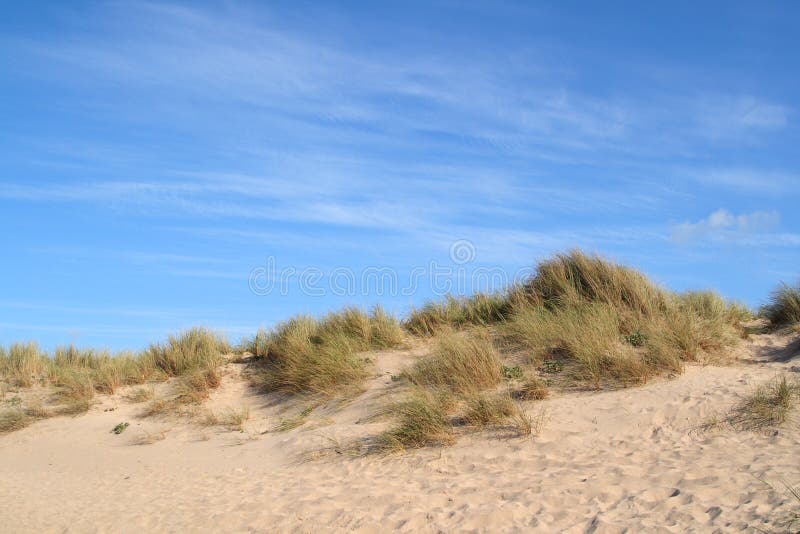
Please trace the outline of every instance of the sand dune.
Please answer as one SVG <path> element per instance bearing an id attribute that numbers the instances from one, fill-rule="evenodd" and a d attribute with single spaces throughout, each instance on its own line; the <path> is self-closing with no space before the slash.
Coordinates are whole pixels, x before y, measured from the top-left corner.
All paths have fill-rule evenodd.
<path id="1" fill-rule="evenodd" d="M 492 432 L 463 436 L 455 446 L 386 456 L 350 454 L 349 442 L 378 433 L 387 423 L 370 417 L 394 386 L 390 377 L 415 359 L 420 349 L 374 353 L 377 372 L 364 394 L 349 402 L 335 402 L 316 408 L 301 427 L 285 432 L 272 432 L 277 423 L 302 409 L 302 404 L 274 403 L 250 390 L 241 377 L 242 365 L 227 363 L 223 384 L 207 405 L 214 410 L 246 404 L 252 409 L 245 433 L 204 426 L 176 418 L 139 418 L 142 406 L 125 401 L 124 393 L 105 398 L 85 416 L 44 419 L 23 430 L 0 437 L 0 523 L 4 532 L 48 532 L 253 531 L 257 532 L 382 531 L 698 532 L 777 531 L 776 523 L 798 507 L 782 483 L 800 484 L 800 428 L 796 421 L 766 433 L 701 428 L 711 415 L 724 412 L 757 384 L 783 372 L 797 372 L 798 344 L 785 336 L 761 335 L 744 345 L 738 362 L 730 367 L 691 366 L 679 377 L 619 391 L 568 394 L 525 405 L 530 414 L 545 410 L 545 422 L 539 436 L 520 438 Z M 109 431 L 122 420 L 131 424 L 120 436 Z"/>

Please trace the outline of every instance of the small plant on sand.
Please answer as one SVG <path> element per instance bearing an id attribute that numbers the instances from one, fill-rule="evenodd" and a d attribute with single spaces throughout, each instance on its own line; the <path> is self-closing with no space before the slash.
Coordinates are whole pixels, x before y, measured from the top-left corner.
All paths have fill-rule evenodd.
<path id="1" fill-rule="evenodd" d="M 116 425 L 115 425 L 111 431 L 113 433 L 118 435 L 123 433 L 128 426 L 129 426 L 129 422 L 123 422 Z"/>
<path id="2" fill-rule="evenodd" d="M 502 372 L 503 378 L 510 380 L 519 379 L 523 379 L 523 369 L 519 366 L 510 366 L 502 365 Z"/>
<path id="3" fill-rule="evenodd" d="M 743 430 L 761 430 L 775 427 L 784 423 L 797 402 L 800 394 L 800 385 L 787 379 L 787 376 L 781 376 L 757 387 L 737 405 L 733 409 L 727 420 L 734 427 Z"/>
<path id="4" fill-rule="evenodd" d="M 250 407 L 245 405 L 238 408 L 228 408 L 222 411 L 218 414 L 209 411 L 206 415 L 205 423 L 209 425 L 220 425 L 224 426 L 230 430 L 235 430 L 241 432 L 245 432 L 245 424 L 250 418 Z"/>

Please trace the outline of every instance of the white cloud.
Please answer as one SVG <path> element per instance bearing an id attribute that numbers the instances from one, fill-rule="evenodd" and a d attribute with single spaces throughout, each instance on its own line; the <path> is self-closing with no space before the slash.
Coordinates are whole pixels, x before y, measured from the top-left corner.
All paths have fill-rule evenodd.
<path id="1" fill-rule="evenodd" d="M 717 240 L 735 241 L 752 234 L 767 232 L 777 227 L 780 221 L 780 214 L 776 211 L 758 211 L 737 215 L 725 209 L 718 209 L 705 218 L 695 222 L 685 222 L 674 226 L 671 237 L 673 241 L 684 242 L 703 238 Z"/>

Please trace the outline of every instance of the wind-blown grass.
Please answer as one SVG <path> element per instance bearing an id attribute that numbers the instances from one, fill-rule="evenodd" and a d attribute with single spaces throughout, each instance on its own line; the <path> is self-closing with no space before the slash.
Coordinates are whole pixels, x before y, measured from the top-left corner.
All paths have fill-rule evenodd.
<path id="1" fill-rule="evenodd" d="M 332 313 L 320 320 L 306 316 L 298 316 L 280 325 L 265 338 L 257 334 L 250 347 L 265 352 L 265 365 L 260 374 L 260 382 L 270 391 L 283 391 L 289 393 L 308 393 L 328 396 L 358 387 L 367 376 L 367 361 L 359 353 L 373 349 L 382 349 L 397 345 L 402 339 L 402 331 L 398 321 L 378 307 L 368 314 L 356 308 L 347 308 L 337 313 Z"/>
<path id="2" fill-rule="evenodd" d="M 440 337 L 429 356 L 420 360 L 411 368 L 402 374 L 413 383 L 423 386 L 445 387 L 456 393 L 465 394 L 492 387 L 498 384 L 502 378 L 502 366 L 499 356 L 488 335 L 479 333 L 460 334 L 448 333 Z"/>
<path id="3" fill-rule="evenodd" d="M 635 270 L 574 250 L 541 263 L 535 275 L 518 290 L 526 297 L 514 307 L 502 329 L 508 338 L 528 349 L 532 363 L 541 365 L 554 360 L 569 379 L 595 387 L 606 385 L 627 385 L 644 382 L 653 375 L 665 371 L 680 373 L 686 361 L 724 359 L 725 349 L 737 343 L 740 337 L 738 325 L 749 313 L 741 305 L 729 304 L 712 292 L 694 292 L 678 295 L 657 286 Z"/>
<path id="4" fill-rule="evenodd" d="M 639 271 L 575 250 L 541 262 L 532 277 L 520 284 L 493 295 L 479 294 L 465 298 L 449 297 L 441 302 L 430 303 L 411 313 L 405 324 L 406 329 L 417 335 L 432 335 L 446 328 L 462 329 L 466 327 L 498 326 L 505 339 L 526 348 L 532 364 L 540 365 L 552 359 L 574 381 L 596 387 L 606 384 L 625 385 L 644 382 L 651 376 L 663 372 L 681 373 L 685 361 L 708 361 L 724 359 L 726 348 L 735 345 L 744 332 L 739 323 L 752 317 L 752 313 L 744 306 L 726 301 L 713 292 L 699 291 L 676 294 L 656 285 Z"/>
<path id="5" fill-rule="evenodd" d="M 732 411 L 727 420 L 733 426 L 742 430 L 760 430 L 772 428 L 783 424 L 788 418 L 789 414 L 796 404 L 800 395 L 800 384 L 788 380 L 786 376 L 782 376 L 759 386 L 750 394 L 745 397 Z"/>
<path id="6" fill-rule="evenodd" d="M 448 327 L 461 327 L 467 325 L 476 325 L 483 326 L 499 322 L 505 318 L 511 310 L 515 292 L 502 292 L 495 294 L 478 293 L 472 296 L 459 298 L 448 295 L 444 301 L 438 302 L 434 301 L 426 303 L 422 308 L 412 311 L 404 323 L 405 328 L 412 333 L 418 335 L 433 335 L 443 328 Z"/>
<path id="7" fill-rule="evenodd" d="M 588 382 L 598 388 L 603 378 L 612 378 L 623 381 L 645 380 L 648 375 L 648 368 L 632 347 L 620 339 L 620 317 L 611 305 L 603 303 L 591 303 L 581 306 L 572 306 L 551 311 L 544 307 L 523 309 L 514 315 L 506 328 L 510 336 L 519 340 L 531 350 L 532 363 L 538 364 L 546 360 L 559 360 L 570 376 L 577 380 Z"/>
<path id="8" fill-rule="evenodd" d="M 414 388 L 405 400 L 390 405 L 385 411 L 395 419 L 395 425 L 379 436 L 379 447 L 384 450 L 403 450 L 411 448 L 419 448 L 434 445 L 447 445 L 453 443 L 455 438 L 448 410 L 452 407 L 452 397 L 446 392 L 432 390 L 421 388 Z"/>
<path id="9" fill-rule="evenodd" d="M 781 326 L 796 325 L 800 324 L 800 285 L 794 287 L 787 284 L 781 284 L 777 289 L 772 292 L 769 303 L 761 308 L 761 312 L 770 322 L 773 326 Z"/>

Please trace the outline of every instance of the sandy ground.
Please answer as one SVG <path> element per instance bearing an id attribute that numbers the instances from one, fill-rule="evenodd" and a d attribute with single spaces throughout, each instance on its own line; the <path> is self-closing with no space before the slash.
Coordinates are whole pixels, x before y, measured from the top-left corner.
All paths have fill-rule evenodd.
<path id="1" fill-rule="evenodd" d="M 760 433 L 699 429 L 711 415 L 722 413 L 756 385 L 783 372 L 796 373 L 800 362 L 800 342 L 767 335 L 757 336 L 743 348 L 740 362 L 730 367 L 691 367 L 677 379 L 611 392 L 571 394 L 525 405 L 535 415 L 544 407 L 547 419 L 539 436 L 515 439 L 501 433 L 482 433 L 461 438 L 455 446 L 391 456 L 336 454 L 335 447 L 380 431 L 386 423 L 368 418 L 393 386 L 390 376 L 409 363 L 420 351 L 376 353 L 377 372 L 367 391 L 355 400 L 316 408 L 303 426 L 287 432 L 265 432 L 304 406 L 276 403 L 249 390 L 238 376 L 243 366 L 229 363 L 224 383 L 210 403 L 212 409 L 248 404 L 253 414 L 244 433 L 172 419 L 139 419 L 141 408 L 119 396 L 104 399 L 84 417 L 45 419 L 23 430 L 0 437 L 0 529 L 4 532 L 157 532 L 244 531 L 267 532 L 385 531 L 690 532 L 782 531 L 775 523 L 799 508 L 782 484 L 800 485 L 800 427 L 795 419 L 777 431 Z M 121 420 L 132 424 L 121 436 L 108 432 Z M 147 435 L 162 439 L 143 445 L 135 443 Z M 302 454 L 328 447 L 318 459 Z"/>

